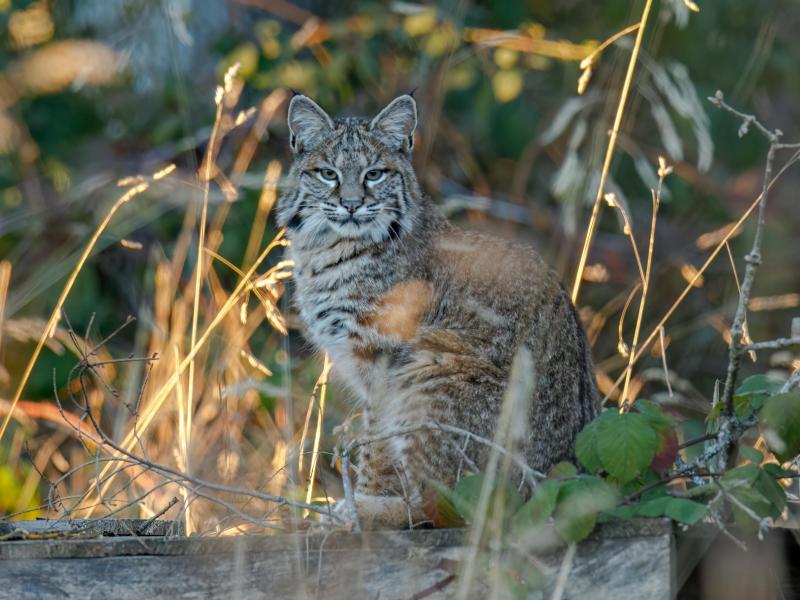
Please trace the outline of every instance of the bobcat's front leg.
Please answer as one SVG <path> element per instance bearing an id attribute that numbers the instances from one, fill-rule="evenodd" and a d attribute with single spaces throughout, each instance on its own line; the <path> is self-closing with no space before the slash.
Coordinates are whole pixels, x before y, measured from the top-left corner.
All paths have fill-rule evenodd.
<path id="1" fill-rule="evenodd" d="M 408 468 L 406 455 L 399 450 L 397 440 L 390 439 L 385 442 L 379 442 L 371 446 L 362 447 L 357 475 L 355 498 L 356 511 L 360 526 L 365 529 L 390 529 L 413 528 L 428 519 L 422 507 L 422 498 L 419 487 L 412 473 Z M 348 509 L 345 504 L 341 509 L 341 515 L 346 518 Z"/>
<path id="2" fill-rule="evenodd" d="M 381 496 L 356 493 L 355 498 L 356 509 L 360 526 L 364 529 L 402 529 L 415 527 L 428 519 L 423 510 L 421 503 L 399 496 Z"/>

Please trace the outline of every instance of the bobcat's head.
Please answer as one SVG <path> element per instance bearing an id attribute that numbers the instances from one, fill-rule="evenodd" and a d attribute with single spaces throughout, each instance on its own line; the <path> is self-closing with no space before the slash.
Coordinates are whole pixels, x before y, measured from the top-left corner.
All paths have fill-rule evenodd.
<path id="1" fill-rule="evenodd" d="M 294 160 L 288 176 L 289 184 L 279 203 L 277 217 L 279 225 L 288 227 L 290 239 L 304 240 L 304 245 L 329 242 L 344 238 L 378 242 L 390 238 L 399 238 L 413 227 L 417 207 L 413 206 L 417 181 L 410 161 L 417 118 L 416 103 L 410 95 L 402 95 L 395 99 L 373 119 L 353 117 L 333 119 L 311 99 L 298 94 L 290 102 L 288 113 L 290 140 Z"/>

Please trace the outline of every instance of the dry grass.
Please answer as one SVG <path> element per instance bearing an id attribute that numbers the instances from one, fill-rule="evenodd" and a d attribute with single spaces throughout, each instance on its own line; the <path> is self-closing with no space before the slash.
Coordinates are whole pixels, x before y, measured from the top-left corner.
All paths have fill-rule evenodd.
<path id="1" fill-rule="evenodd" d="M 652 5 L 652 0 L 646 0 L 639 25 L 636 29 L 637 34 L 629 61 L 626 75 L 622 87 L 615 117 L 606 151 L 594 204 L 588 225 L 572 288 L 572 301 L 577 304 L 581 284 L 583 280 L 583 274 L 597 226 L 603 199 L 606 193 L 606 182 L 614 155 L 618 135 L 626 107 L 632 80 L 636 68 L 643 37 Z M 584 70 L 581 79 L 584 83 L 579 85 L 579 92 L 584 91 L 588 81 L 587 73 L 591 73 L 591 64 L 597 57 L 593 54 L 586 58 L 591 60 L 585 64 L 581 65 Z M 618 34 L 610 39 L 619 38 Z M 628 32 L 629 28 L 622 32 Z"/>
<path id="2" fill-rule="evenodd" d="M 176 503 L 171 500 L 177 493 L 182 501 L 167 514 L 184 520 L 187 531 L 234 531 L 243 525 L 243 514 L 234 519 L 229 506 L 208 500 L 200 488 L 193 494 L 187 486 L 144 464 L 132 464 L 129 452 L 157 463 L 172 464 L 180 472 L 225 482 L 235 481 L 275 495 L 300 493 L 298 475 L 287 468 L 291 456 L 300 454 L 294 424 L 285 422 L 292 412 L 285 404 L 275 407 L 274 416 L 262 408 L 259 391 L 272 373 L 251 347 L 252 336 L 267 321 L 279 336 L 269 340 L 267 354 L 281 351 L 279 338 L 288 333 L 278 303 L 283 293 L 283 280 L 291 274 L 291 264 L 284 260 L 265 270 L 264 261 L 285 243 L 281 231 L 262 248 L 265 226 L 276 196 L 281 167 L 277 160 L 269 163 L 241 270 L 216 252 L 239 179 L 249 169 L 256 147 L 287 95 L 281 90 L 267 96 L 258 110 L 234 112 L 242 86 L 234 67 L 228 71 L 216 97 L 216 117 L 204 161 L 197 176 L 201 197 L 199 216 L 196 203 L 188 203 L 183 226 L 171 258 L 155 256 L 152 322 L 138 322 L 136 340 L 143 357 L 112 360 L 91 325 L 82 339 L 60 324 L 63 308 L 77 278 L 121 207 L 175 172 L 174 164 L 149 176 L 126 177 L 117 184 L 131 187 L 122 194 L 97 226 L 71 272 L 47 323 L 39 331 L 37 343 L 16 386 L 15 396 L 6 408 L 0 436 L 5 434 L 12 419 L 38 413 L 22 397 L 34 366 L 53 336 L 72 337 L 71 344 L 82 358 L 80 376 L 74 370 L 66 387 L 55 392 L 58 405 L 46 402 L 81 442 L 66 460 L 57 449 L 68 440 L 64 434 L 53 436 L 35 456 L 38 473 L 53 471 L 47 460 L 58 454 L 67 477 L 59 477 L 48 502 L 39 508 L 52 515 L 129 515 L 149 517 Z M 228 178 L 216 161 L 224 136 L 245 123 L 251 126 L 237 153 Z M 315 473 L 319 461 L 326 386 L 323 381 L 310 470 Z M 122 442 L 106 443 L 86 420 L 111 424 Z M 240 275 L 234 290 L 226 290 L 214 262 Z M 216 182 L 227 198 L 209 218 L 211 183 Z M 0 298 L 5 302 L 11 271 L 10 262 L 0 263 Z M 192 238 L 197 242 L 191 279 L 180 281 L 190 259 Z M 64 396 L 76 397 L 78 407 L 59 407 Z M 119 243 L 128 250 L 141 251 L 141 246 L 124 239 Z M 233 502 L 258 510 L 252 498 Z M 40 485 L 35 471 L 25 487 Z M 248 432 L 256 426 L 260 434 L 248 440 Z M 307 493 L 310 500 L 314 483 L 308 483 Z"/>

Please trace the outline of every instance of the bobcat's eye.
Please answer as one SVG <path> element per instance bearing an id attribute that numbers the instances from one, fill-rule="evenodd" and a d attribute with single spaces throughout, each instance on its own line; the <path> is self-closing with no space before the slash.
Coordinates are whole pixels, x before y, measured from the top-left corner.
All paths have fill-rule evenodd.
<path id="1" fill-rule="evenodd" d="M 385 174 L 385 171 L 381 169 L 371 169 L 365 173 L 364 177 L 365 181 L 372 182 L 376 182 L 382 179 Z"/>
<path id="2" fill-rule="evenodd" d="M 317 170 L 317 173 L 320 179 L 327 182 L 333 182 L 337 180 L 338 176 L 335 170 L 328 168 L 322 168 Z"/>

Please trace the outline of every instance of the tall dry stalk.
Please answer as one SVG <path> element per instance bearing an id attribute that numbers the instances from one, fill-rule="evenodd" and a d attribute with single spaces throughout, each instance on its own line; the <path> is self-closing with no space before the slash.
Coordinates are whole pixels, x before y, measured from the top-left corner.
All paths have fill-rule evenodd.
<path id="1" fill-rule="evenodd" d="M 613 125 L 611 131 L 601 172 L 598 188 L 579 261 L 575 277 L 571 296 L 573 303 L 577 303 L 580 288 L 590 248 L 595 234 L 604 195 L 606 182 L 612 161 L 623 116 L 626 109 L 628 95 L 637 63 L 642 41 L 648 20 L 653 0 L 646 0 L 638 27 L 636 37 L 629 61 L 626 75 L 621 92 Z"/>
<path id="2" fill-rule="evenodd" d="M 306 502 L 311 503 L 313 496 L 314 482 L 316 475 L 320 451 L 321 434 L 324 421 L 328 379 L 329 374 L 332 364 L 327 354 L 324 355 L 323 368 L 318 381 L 319 391 L 319 398 L 316 425 L 312 451 L 312 455 L 309 470 L 309 480 L 306 495 Z M 302 457 L 302 436 L 300 450 Z M 309 409 L 310 411 L 314 403 L 311 403 Z"/>
<path id="3" fill-rule="evenodd" d="M 523 346 L 517 352 L 513 362 L 508 386 L 497 422 L 492 449 L 483 472 L 484 478 L 476 508 L 474 521 L 467 535 L 467 544 L 461 562 L 456 598 L 469 598 L 477 575 L 481 542 L 486 534 L 487 525 L 491 527 L 489 533 L 494 535 L 496 542 L 502 531 L 503 514 L 489 514 L 489 504 L 493 494 L 498 493 L 501 495 L 495 505 L 495 510 L 503 510 L 502 485 L 497 493 L 495 489 L 497 483 L 507 478 L 511 467 L 511 459 L 523 437 L 527 433 L 527 414 L 529 399 L 535 395 L 536 375 L 534 359 L 528 349 Z"/>
<path id="4" fill-rule="evenodd" d="M 639 306 L 631 347 L 628 353 L 629 366 L 626 370 L 626 375 L 620 402 L 620 410 L 624 411 L 629 406 L 628 395 L 632 370 L 631 362 L 637 350 L 638 343 L 650 281 L 658 210 L 660 205 L 664 179 L 673 170 L 666 165 L 666 161 L 660 156 L 658 173 L 659 177 L 657 189 L 652 191 L 652 215 L 645 271 L 642 281 Z"/>
<path id="5" fill-rule="evenodd" d="M 5 309 L 10 283 L 12 270 L 12 266 L 10 260 L 2 260 L 0 263 L 0 348 L 2 348 L 3 327 L 5 318 Z"/>

